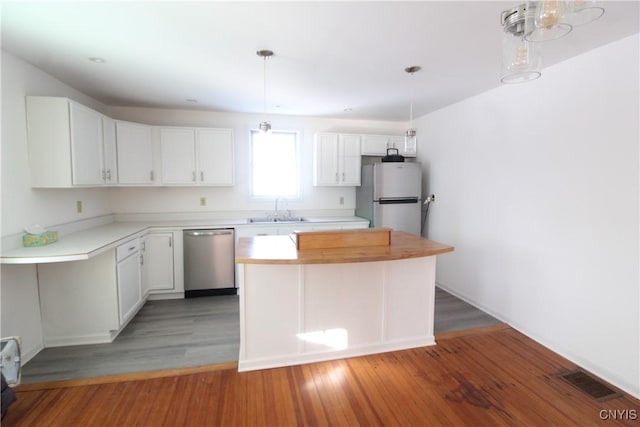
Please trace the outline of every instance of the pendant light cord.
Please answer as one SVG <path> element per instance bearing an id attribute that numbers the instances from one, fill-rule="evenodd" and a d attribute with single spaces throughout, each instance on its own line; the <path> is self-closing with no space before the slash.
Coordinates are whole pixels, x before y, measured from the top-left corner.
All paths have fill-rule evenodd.
<path id="1" fill-rule="evenodd" d="M 268 57 L 264 55 L 263 72 L 263 114 L 265 122 L 266 120 L 266 99 L 267 95 L 266 82 L 267 81 L 266 74 L 266 64 Z"/>

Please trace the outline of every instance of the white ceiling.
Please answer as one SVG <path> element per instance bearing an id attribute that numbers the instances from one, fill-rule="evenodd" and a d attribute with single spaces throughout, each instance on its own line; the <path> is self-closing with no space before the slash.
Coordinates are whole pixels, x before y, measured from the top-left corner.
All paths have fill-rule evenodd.
<path id="1" fill-rule="evenodd" d="M 268 113 L 385 120 L 407 120 L 411 101 L 417 117 L 499 85 L 502 35 L 499 14 L 524 0 L 490 2 L 480 1 L 272 2 L 156 1 L 56 2 L 2 1 L 2 48 L 33 64 L 84 93 L 109 105 L 202 109 L 222 111 L 259 113 L 263 111 L 263 59 L 255 55 L 258 49 L 272 49 L 276 54 L 267 64 L 267 109 Z M 543 44 L 545 67 L 639 31 L 639 5 L 638 1 L 603 2 L 606 12 L 599 21 L 577 28 L 565 38 Z M 423 69 L 412 76 L 404 72 L 404 68 L 417 64 Z M 89 57 L 103 57 L 107 62 L 100 64 L 90 62 Z M 185 100 L 198 99 L 197 105 Z"/>

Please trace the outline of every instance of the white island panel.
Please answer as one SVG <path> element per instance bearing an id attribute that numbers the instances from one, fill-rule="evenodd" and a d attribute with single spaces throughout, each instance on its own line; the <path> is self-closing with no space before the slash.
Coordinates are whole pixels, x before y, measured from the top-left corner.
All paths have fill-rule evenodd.
<path id="1" fill-rule="evenodd" d="M 240 264 L 240 317 L 241 339 L 238 371 L 245 371 L 293 365 L 431 345 L 435 344 L 433 332 L 433 318 L 435 283 L 435 256 L 374 262 L 318 264 Z"/>
<path id="2" fill-rule="evenodd" d="M 383 285 L 385 263 L 378 262 L 351 264 L 318 264 L 305 266 L 304 287 L 304 335 L 305 352 L 315 352 L 352 348 L 382 341 Z"/>
<path id="3" fill-rule="evenodd" d="M 240 310 L 246 315 L 241 317 L 241 358 L 251 360 L 258 360 L 271 357 L 299 353 L 299 342 L 296 336 L 299 330 L 298 320 L 299 292 L 299 265 L 282 266 L 275 271 L 269 265 L 251 265 L 244 269 L 239 292 L 240 298 Z M 243 286 L 243 282 L 252 284 L 252 286 Z"/>
<path id="4" fill-rule="evenodd" d="M 429 337 L 433 340 L 433 309 L 435 301 L 435 278 L 436 256 L 422 258 L 408 259 L 397 262 L 387 262 L 387 277 L 385 289 L 385 326 L 385 342 L 400 342 L 413 339 L 419 340 Z"/>

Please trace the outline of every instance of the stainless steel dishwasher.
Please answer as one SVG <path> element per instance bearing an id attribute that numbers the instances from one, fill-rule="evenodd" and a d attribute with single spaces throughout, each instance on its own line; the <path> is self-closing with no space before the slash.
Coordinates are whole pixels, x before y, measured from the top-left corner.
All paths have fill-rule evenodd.
<path id="1" fill-rule="evenodd" d="M 229 229 L 211 229 L 187 230 L 183 231 L 184 243 L 184 285 L 186 298 L 209 295 L 236 294 L 235 279 L 234 228 Z"/>

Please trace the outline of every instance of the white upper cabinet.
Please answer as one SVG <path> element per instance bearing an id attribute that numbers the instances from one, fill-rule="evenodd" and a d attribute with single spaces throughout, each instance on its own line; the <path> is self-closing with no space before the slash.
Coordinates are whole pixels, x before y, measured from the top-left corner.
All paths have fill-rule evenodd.
<path id="1" fill-rule="evenodd" d="M 118 182 L 122 185 L 150 185 L 154 182 L 153 159 L 153 153 L 151 131 L 151 126 L 135 123 L 120 121 L 116 121 L 116 142 L 117 148 Z"/>
<path id="2" fill-rule="evenodd" d="M 103 142 L 102 115 L 88 108 L 73 102 L 69 102 L 71 142 L 73 185 L 101 185 L 104 183 L 102 174 L 103 168 Z"/>
<path id="3" fill-rule="evenodd" d="M 118 183 L 117 156 L 115 120 L 103 115 L 102 119 L 103 141 L 103 169 L 102 173 L 103 181 L 108 185 L 114 185 Z"/>
<path id="4" fill-rule="evenodd" d="M 223 186 L 230 186 L 234 185 L 234 152 L 233 131 L 230 129 L 203 129 L 196 130 L 198 176 L 200 185 Z"/>
<path id="5" fill-rule="evenodd" d="M 365 156 L 385 156 L 387 153 L 387 149 L 398 149 L 398 154 L 408 157 L 416 157 L 416 152 L 407 152 L 405 149 L 404 136 L 374 135 L 362 135 L 362 147 L 361 154 Z M 394 150 L 392 154 L 396 154 Z"/>
<path id="6" fill-rule="evenodd" d="M 314 185 L 319 186 L 359 186 L 361 178 L 361 160 L 360 135 L 327 133 L 318 133 L 315 135 L 314 148 Z"/>
<path id="7" fill-rule="evenodd" d="M 105 170 L 105 154 L 103 121 L 104 115 L 68 99 L 59 97 L 50 97 L 28 96 L 26 100 L 29 159 L 31 174 L 31 187 L 58 188 L 80 186 L 101 186 L 107 184 Z"/>
<path id="8" fill-rule="evenodd" d="M 168 185 L 195 185 L 197 174 L 196 176 L 195 156 L 196 158 L 195 143 L 195 130 L 186 128 L 160 128 L 160 135 L 161 154 L 162 164 L 162 183 Z"/>
<path id="9" fill-rule="evenodd" d="M 230 186 L 234 184 L 234 156 L 233 133 L 231 129 L 187 128 L 160 128 L 160 139 L 162 163 L 162 183 L 166 185 L 180 185 L 191 186 L 195 185 L 208 186 Z"/>

